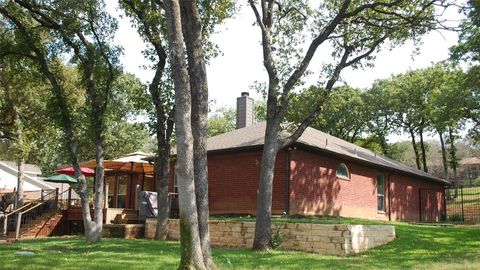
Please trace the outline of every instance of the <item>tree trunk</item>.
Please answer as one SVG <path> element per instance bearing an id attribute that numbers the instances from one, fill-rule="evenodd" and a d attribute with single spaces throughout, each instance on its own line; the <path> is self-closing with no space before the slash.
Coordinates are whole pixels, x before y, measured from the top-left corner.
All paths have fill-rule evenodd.
<path id="1" fill-rule="evenodd" d="M 382 153 L 386 156 L 390 156 L 390 153 L 388 144 L 386 139 L 384 135 L 382 133 L 382 135 L 378 137 L 380 141 L 380 144 L 382 148 Z"/>
<path id="2" fill-rule="evenodd" d="M 14 124 L 16 127 L 16 131 L 15 131 L 17 139 L 18 154 L 17 165 L 17 180 L 18 178 L 17 187 L 17 200 L 15 204 L 15 208 L 19 208 L 23 206 L 23 198 L 24 190 L 23 186 L 25 182 L 25 159 L 23 139 L 22 133 L 22 129 L 20 125 L 20 118 L 16 109 L 14 105 Z"/>
<path id="3" fill-rule="evenodd" d="M 188 68 L 190 80 L 190 86 L 192 101 L 192 113 L 191 117 L 193 134 L 194 172 L 194 176 L 199 229 L 200 238 L 204 262 L 207 269 L 215 268 L 211 253 L 209 228 L 208 187 L 208 163 L 207 159 L 208 113 L 208 89 L 207 76 L 204 62 L 203 43 L 201 21 L 197 6 L 197 1 L 181 1 L 182 17 L 182 23 L 188 59 Z"/>
<path id="4" fill-rule="evenodd" d="M 166 65 L 166 55 L 162 45 L 159 43 L 159 39 L 155 38 L 151 32 L 148 38 L 154 47 L 158 57 L 158 61 L 153 79 L 149 86 L 149 90 L 155 109 L 156 122 L 155 126 L 157 138 L 157 156 L 154 167 L 155 173 L 155 178 L 157 189 L 157 221 L 155 237 L 156 240 L 165 240 L 167 236 L 167 225 L 170 212 L 169 188 L 169 183 L 171 138 L 173 131 L 173 119 L 174 107 L 167 113 L 169 105 L 168 100 L 165 96 L 166 91 L 162 91 L 161 81 Z"/>
<path id="5" fill-rule="evenodd" d="M 34 39 L 27 30 L 25 26 L 15 17 L 10 13 L 3 9 L 2 14 L 9 18 L 18 28 L 20 33 L 35 54 L 36 61 L 38 62 L 40 72 L 48 79 L 52 87 L 56 103 L 60 111 L 61 118 L 60 121 L 64 131 L 69 157 L 75 172 L 75 175 L 79 183 L 74 187 L 81 199 L 82 209 L 82 215 L 85 228 L 85 233 L 87 237 L 87 242 L 95 238 L 95 236 L 102 232 L 98 232 L 98 227 L 93 226 L 88 199 L 88 190 L 86 181 L 84 176 L 81 172 L 77 152 L 77 144 L 75 140 L 72 123 L 72 117 L 65 94 L 61 85 L 58 81 L 56 76 L 51 72 L 47 58 L 43 50 L 35 45 L 36 43 Z M 97 229 L 97 232 L 92 231 Z"/>
<path id="6" fill-rule="evenodd" d="M 200 240 L 194 178 L 194 170 L 193 139 L 191 121 L 191 96 L 187 66 L 185 60 L 185 54 L 182 30 L 180 6 L 178 0 L 167 0 L 165 3 L 165 12 L 167 24 L 168 39 L 170 50 L 170 57 L 175 94 L 175 119 L 177 146 L 177 152 L 176 173 L 179 189 L 180 225 L 181 259 L 179 269 L 206 269 L 203 258 Z"/>
<path id="7" fill-rule="evenodd" d="M 159 144 L 159 148 L 162 147 L 162 151 L 159 151 L 156 159 L 155 166 L 155 171 L 157 186 L 157 210 L 158 208 L 157 222 L 155 238 L 157 240 L 165 240 L 168 232 L 167 225 L 169 217 L 170 209 L 170 201 L 168 197 L 169 178 L 170 154 L 170 147 L 165 148 L 166 145 L 160 146 Z M 157 137 L 159 135 L 157 132 Z"/>
<path id="8" fill-rule="evenodd" d="M 408 129 L 411 137 L 412 146 L 414 151 L 415 157 L 415 158 L 417 169 L 421 170 L 422 169 L 421 167 L 419 155 L 416 141 L 415 136 L 414 130 L 412 129 L 410 125 L 408 125 Z"/>
<path id="9" fill-rule="evenodd" d="M 449 180 L 448 169 L 447 150 L 446 152 L 445 144 L 443 136 L 443 131 L 439 130 L 437 130 L 437 132 L 439 136 L 441 147 L 442 156 L 443 168 L 443 172 L 444 176 L 447 181 Z"/>
<path id="10" fill-rule="evenodd" d="M 450 165 L 453 171 L 453 180 L 455 184 L 455 188 L 459 186 L 459 179 L 457 179 L 457 170 L 458 162 L 456 154 L 455 140 L 455 136 L 452 128 L 449 128 L 448 130 L 449 134 L 450 152 Z"/>
<path id="11" fill-rule="evenodd" d="M 253 250 L 260 251 L 270 250 L 272 247 L 271 213 L 274 169 L 276 157 L 278 151 L 277 146 L 278 146 L 277 135 L 278 128 L 273 121 L 267 121 L 267 126 L 265 134 L 265 138 L 264 147 L 262 153 L 262 157 L 259 188 L 257 196 L 257 203 L 255 231 L 253 246 Z"/>
<path id="12" fill-rule="evenodd" d="M 94 213 L 93 222 L 90 229 L 85 231 L 86 239 L 87 243 L 92 243 L 100 241 L 102 236 L 103 223 L 104 191 L 104 166 L 103 168 L 104 160 L 103 140 L 101 132 L 99 134 L 97 129 L 96 136 L 96 157 L 95 180 L 94 209 Z"/>
<path id="13" fill-rule="evenodd" d="M 159 81 L 163 72 L 163 67 L 157 67 L 157 71 L 154 80 L 150 86 L 150 91 L 155 108 L 156 114 L 157 152 L 157 157 L 154 166 L 157 190 L 157 210 L 158 208 L 155 240 L 165 240 L 167 235 L 167 225 L 170 212 L 169 188 L 170 150 L 171 148 L 170 143 L 173 130 L 173 107 L 167 117 L 165 110 L 167 104 L 161 100 L 161 91 L 159 87 Z"/>
<path id="14" fill-rule="evenodd" d="M 24 199 L 24 164 L 25 162 L 23 157 L 20 157 L 17 161 L 17 171 L 18 169 L 17 175 L 18 181 L 17 186 L 16 207 L 17 208 L 19 208 L 23 206 L 24 202 L 23 197 Z"/>
<path id="15" fill-rule="evenodd" d="M 427 161 L 427 157 L 425 144 L 423 138 L 423 127 L 419 129 L 420 145 L 422 153 L 422 156 L 423 170 L 428 173 Z"/>

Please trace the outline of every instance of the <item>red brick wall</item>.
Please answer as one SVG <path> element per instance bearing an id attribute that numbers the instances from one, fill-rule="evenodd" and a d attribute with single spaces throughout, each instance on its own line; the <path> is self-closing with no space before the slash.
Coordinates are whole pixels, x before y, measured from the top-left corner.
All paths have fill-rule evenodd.
<path id="1" fill-rule="evenodd" d="M 391 220 L 397 220 L 418 221 L 420 216 L 420 208 L 419 204 L 420 190 L 422 188 L 422 216 L 431 221 L 440 219 L 443 202 L 443 186 L 440 184 L 397 174 L 391 175 L 391 205 L 389 209 L 388 178 L 389 172 L 379 169 L 333 158 L 326 157 L 321 154 L 294 149 L 291 153 L 290 214 L 323 215 L 338 215 L 348 217 L 355 217 L 371 219 L 388 219 L 388 212 L 391 208 Z M 377 176 L 380 172 L 384 174 L 385 213 L 377 212 Z M 336 171 L 341 162 L 346 164 L 350 173 L 350 181 L 336 177 Z"/>
<path id="2" fill-rule="evenodd" d="M 439 219 L 443 201 L 442 185 L 397 174 L 391 175 L 391 205 L 389 209 L 388 188 L 388 172 L 368 166 L 358 164 L 348 161 L 344 161 L 318 153 L 298 149 L 290 151 L 290 191 L 289 214 L 320 215 L 341 215 L 339 216 L 387 220 L 390 208 L 392 220 L 400 220 L 419 221 L 419 188 L 423 189 L 422 203 L 425 207 L 423 215 L 429 214 L 429 219 Z M 256 150 L 235 153 L 209 154 L 209 201 L 211 214 L 255 214 L 257 193 L 261 159 L 261 150 Z M 283 150 L 277 154 L 274 180 L 272 210 L 273 214 L 282 214 L 286 209 L 286 154 Z M 377 177 L 378 173 L 384 173 L 385 199 L 385 212 L 380 214 L 377 210 Z M 341 162 L 346 164 L 350 173 L 350 180 L 336 177 L 336 170 Z M 173 191 L 174 167 L 172 162 L 169 190 Z"/>
<path id="3" fill-rule="evenodd" d="M 233 153 L 213 154 L 208 154 L 209 186 L 209 206 L 210 214 L 255 214 L 258 184 L 260 174 L 261 154 L 260 150 Z M 285 211 L 286 193 L 286 165 L 285 152 L 280 151 L 277 156 L 273 183 L 272 214 L 281 214 Z M 173 170 L 172 170 L 170 182 L 170 190 L 172 190 L 173 184 Z"/>
<path id="4" fill-rule="evenodd" d="M 374 219 L 388 219 L 387 214 L 377 212 L 377 182 L 376 177 L 381 171 L 347 161 L 343 161 L 326 157 L 320 154 L 301 150 L 292 150 L 290 154 L 291 160 L 290 209 L 290 214 L 319 215 L 337 215 L 349 217 L 354 217 Z M 350 174 L 350 179 L 344 179 L 336 176 L 336 170 L 342 161 L 347 166 Z"/>
<path id="5" fill-rule="evenodd" d="M 392 220 L 398 220 L 419 221 L 420 217 L 420 188 L 422 200 L 421 198 L 423 220 L 438 221 L 441 215 L 441 212 L 443 208 L 443 186 L 434 182 L 422 181 L 418 181 L 408 176 L 393 174 L 391 177 L 391 216 Z"/>

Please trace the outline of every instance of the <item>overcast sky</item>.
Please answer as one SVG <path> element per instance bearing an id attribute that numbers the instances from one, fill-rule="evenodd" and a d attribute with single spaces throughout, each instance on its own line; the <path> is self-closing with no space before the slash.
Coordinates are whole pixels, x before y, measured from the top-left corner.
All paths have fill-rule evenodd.
<path id="1" fill-rule="evenodd" d="M 254 81 L 265 81 L 267 77 L 262 62 L 262 56 L 260 42 L 261 35 L 258 27 L 253 25 L 254 18 L 251 9 L 244 4 L 238 14 L 217 29 L 217 33 L 213 35 L 213 41 L 217 43 L 224 54 L 211 61 L 207 69 L 210 94 L 210 99 L 215 99 L 218 105 L 234 105 L 237 96 L 243 91 L 248 91 Z M 420 54 L 412 58 L 413 47 L 411 43 L 391 51 L 385 51 L 378 54 L 374 68 L 368 68 L 364 70 L 345 70 L 342 74 L 342 79 L 352 86 L 364 88 L 370 86 L 375 79 L 387 78 L 391 75 L 404 72 L 410 69 L 426 67 L 431 64 L 448 58 L 448 48 L 457 42 L 457 33 L 443 31 L 441 32 L 433 32 L 424 37 L 424 42 L 420 49 Z M 121 59 L 125 71 L 136 74 L 143 82 L 150 81 L 153 75 L 151 71 L 140 68 L 147 63 L 140 52 L 144 49 L 144 45 L 137 33 L 131 26 L 127 18 L 119 18 L 119 30 L 116 36 L 116 42 L 124 47 L 124 54 Z M 317 54 L 310 66 L 311 70 L 319 70 L 321 66 L 319 59 L 327 55 Z M 459 18 L 458 12 L 452 9 L 446 15 L 451 21 Z M 121 14 L 114 5 L 115 1 L 109 1 L 109 9 L 117 14 Z M 250 93 L 256 98 L 260 98 L 257 93 Z M 315 83 L 316 78 L 311 78 L 311 83 Z"/>
<path id="2" fill-rule="evenodd" d="M 234 106 L 237 98 L 242 91 L 249 91 L 254 98 L 259 99 L 259 95 L 248 88 L 256 81 L 266 81 L 267 77 L 263 64 L 261 47 L 259 42 L 261 37 L 259 28 L 253 25 L 254 17 L 249 6 L 243 5 L 238 14 L 217 29 L 217 33 L 212 36 L 213 40 L 220 48 L 223 54 L 212 61 L 207 67 L 209 90 L 209 98 L 216 100 L 216 107 L 227 105 Z M 411 42 L 393 50 L 380 52 L 377 56 L 374 67 L 361 70 L 345 70 L 341 76 L 343 81 L 354 87 L 365 88 L 371 86 L 372 82 L 377 79 L 387 78 L 394 74 L 402 73 L 408 70 L 427 67 L 434 63 L 448 58 L 449 48 L 457 42 L 457 33 L 442 31 L 435 31 L 425 36 L 418 55 L 413 56 L 414 47 Z M 115 41 L 124 47 L 124 54 L 121 59 L 125 71 L 136 74 L 142 81 L 147 82 L 151 80 L 154 73 L 141 67 L 148 63 L 143 59 L 142 51 L 145 46 L 135 30 L 131 26 L 128 19 L 118 17 L 121 13 L 115 5 L 116 1 L 108 1 L 110 11 L 116 14 L 119 21 L 119 28 Z M 317 54 L 309 67 L 314 71 L 321 68 L 321 59 L 330 55 Z M 459 20 L 460 16 L 456 10 L 452 9 L 445 13 L 446 19 L 454 21 Z M 310 77 L 307 81 L 313 85 L 316 81 L 316 76 Z"/>

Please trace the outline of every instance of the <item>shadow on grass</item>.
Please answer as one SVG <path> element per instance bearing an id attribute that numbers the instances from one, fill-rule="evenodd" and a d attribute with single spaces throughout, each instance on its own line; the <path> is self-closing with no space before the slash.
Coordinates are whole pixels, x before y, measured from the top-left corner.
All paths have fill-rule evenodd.
<path id="1" fill-rule="evenodd" d="M 446 227 L 435 227 L 401 224 L 396 226 L 397 240 L 389 244 L 360 254 L 345 256 L 334 256 L 277 250 L 265 253 L 257 253 L 247 249 L 221 249 L 217 248 L 213 250 L 214 258 L 220 269 L 431 269 L 431 265 L 441 265 L 446 269 L 453 268 L 460 269 L 464 268 L 476 269 L 480 268 L 480 228 Z M 144 269 L 176 269 L 179 262 L 180 249 L 178 242 L 167 242 L 148 240 L 129 240 L 106 238 L 100 243 L 87 246 L 82 238 L 50 238 L 46 239 L 26 240 L 15 244 L 0 246 L 0 255 L 1 261 L 0 268 L 5 269 Z M 15 255 L 15 251 L 33 251 L 36 255 Z"/>
<path id="2" fill-rule="evenodd" d="M 179 258 L 179 245 L 175 242 L 162 242 L 142 240 L 103 239 L 102 242 L 90 245 L 85 244 L 83 238 L 51 238 L 47 239 L 24 240 L 16 244 L 2 246 L 0 252 L 2 259 L 2 269 L 112 269 L 174 269 L 178 266 Z M 18 251 L 32 251 L 36 255 L 14 255 Z"/>

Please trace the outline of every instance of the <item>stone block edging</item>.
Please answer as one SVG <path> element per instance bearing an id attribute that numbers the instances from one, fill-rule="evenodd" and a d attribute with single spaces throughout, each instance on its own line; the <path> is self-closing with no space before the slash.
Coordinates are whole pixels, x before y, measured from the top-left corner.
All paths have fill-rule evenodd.
<path id="1" fill-rule="evenodd" d="M 281 240 L 280 249 L 329 254 L 334 254 L 341 255 L 362 252 L 377 246 L 383 245 L 394 240 L 396 238 L 394 225 L 362 225 L 340 224 L 321 224 L 299 223 L 272 223 L 272 230 L 274 233 L 278 229 Z M 212 246 L 234 248 L 240 248 L 251 247 L 253 242 L 255 223 L 251 222 L 219 221 L 215 220 L 209 222 Z M 167 239 L 172 240 L 180 240 L 179 225 L 178 220 L 169 220 L 168 225 L 168 232 Z M 145 224 L 145 239 L 154 239 L 156 227 L 156 219 L 146 219 Z"/>

